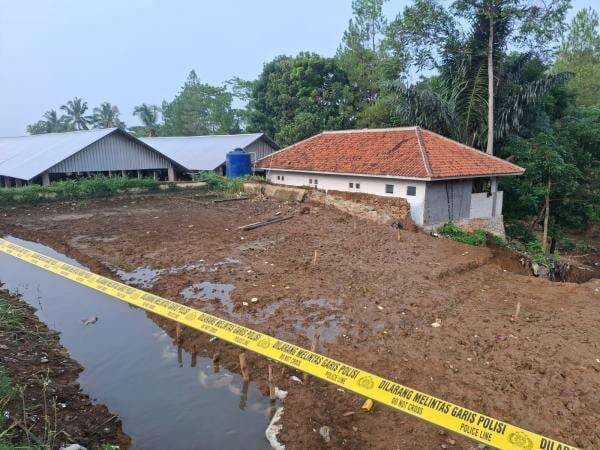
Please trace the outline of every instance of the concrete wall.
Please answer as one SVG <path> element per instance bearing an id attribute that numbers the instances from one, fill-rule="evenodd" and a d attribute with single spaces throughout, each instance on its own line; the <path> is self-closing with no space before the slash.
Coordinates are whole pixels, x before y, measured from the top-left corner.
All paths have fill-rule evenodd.
<path id="1" fill-rule="evenodd" d="M 356 177 L 344 175 L 328 175 L 303 172 L 290 172 L 271 170 L 267 172 L 267 180 L 275 184 L 317 188 L 323 190 L 330 190 L 370 194 L 385 197 L 398 197 L 405 198 L 410 205 L 412 219 L 418 225 L 423 225 L 423 216 L 426 186 L 426 182 L 397 179 L 360 176 Z M 407 195 L 407 186 L 412 186 L 416 188 L 416 195 L 412 196 Z M 395 191 L 391 194 L 385 192 L 387 184 L 393 185 Z M 353 188 L 349 188 L 349 183 L 353 183 Z M 356 189 L 356 183 L 359 183 L 360 187 Z"/>
<path id="2" fill-rule="evenodd" d="M 172 166 L 168 159 L 157 152 L 149 149 L 141 143 L 128 138 L 118 133 L 111 133 L 49 169 L 48 173 L 98 172 L 105 171 L 138 170 L 167 169 Z"/>
<path id="3" fill-rule="evenodd" d="M 488 218 L 492 216 L 492 196 L 485 193 L 475 193 L 471 194 L 470 219 L 482 218 Z M 496 216 L 502 216 L 503 198 L 503 191 L 497 191 Z"/>
<path id="4" fill-rule="evenodd" d="M 438 181 L 428 182 L 426 192 L 424 218 L 424 223 L 430 225 L 465 219 L 469 219 L 470 215 L 472 184 L 472 180 L 448 180 L 444 181 Z"/>

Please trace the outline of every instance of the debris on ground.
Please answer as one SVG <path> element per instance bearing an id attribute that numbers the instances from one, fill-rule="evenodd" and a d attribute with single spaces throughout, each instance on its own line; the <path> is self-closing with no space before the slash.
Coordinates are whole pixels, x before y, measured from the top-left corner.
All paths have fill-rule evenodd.
<path id="1" fill-rule="evenodd" d="M 85 319 L 82 319 L 81 322 L 82 325 L 85 326 L 89 325 L 94 324 L 98 321 L 98 317 L 94 317 L 96 316 Z"/>
<path id="2" fill-rule="evenodd" d="M 331 430 L 329 426 L 321 426 L 319 429 L 319 433 L 324 440 L 327 443 L 331 441 L 331 435 L 330 437 Z"/>
<path id="3" fill-rule="evenodd" d="M 278 441 L 278 434 L 282 431 L 283 425 L 277 423 L 281 420 L 284 411 L 284 407 L 279 407 L 276 411 L 271 420 L 265 432 L 266 438 L 271 446 L 275 450 L 285 450 L 285 445 L 284 445 Z"/>

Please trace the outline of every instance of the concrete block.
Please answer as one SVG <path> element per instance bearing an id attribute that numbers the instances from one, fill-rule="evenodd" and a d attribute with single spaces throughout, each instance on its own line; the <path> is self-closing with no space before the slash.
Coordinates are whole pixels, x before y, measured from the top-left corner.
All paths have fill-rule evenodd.
<path id="1" fill-rule="evenodd" d="M 307 194 L 307 190 L 300 188 L 295 188 L 282 186 L 270 185 L 265 185 L 264 190 L 264 195 L 274 198 L 280 201 L 288 201 L 303 202 Z"/>

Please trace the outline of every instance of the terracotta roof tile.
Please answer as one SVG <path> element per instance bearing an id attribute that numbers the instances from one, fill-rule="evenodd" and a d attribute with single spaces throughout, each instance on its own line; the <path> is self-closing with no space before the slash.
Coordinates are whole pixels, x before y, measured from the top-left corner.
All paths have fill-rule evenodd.
<path id="1" fill-rule="evenodd" d="M 429 131 L 411 127 L 374 130 L 354 130 L 330 132 L 324 132 L 274 153 L 258 162 L 258 167 L 269 169 L 286 169 L 290 170 L 394 176 L 416 178 L 441 178 L 469 176 L 483 176 L 505 174 L 521 174 L 525 170 L 520 167 Z"/>

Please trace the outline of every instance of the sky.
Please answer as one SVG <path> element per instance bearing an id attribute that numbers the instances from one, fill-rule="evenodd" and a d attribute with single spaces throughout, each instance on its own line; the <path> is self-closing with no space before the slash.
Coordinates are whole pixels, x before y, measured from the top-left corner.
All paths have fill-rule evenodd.
<path id="1" fill-rule="evenodd" d="M 77 0 L 0 0 L 0 136 L 26 135 L 26 125 L 38 121 L 44 112 L 52 108 L 56 109 L 76 95 L 87 101 L 90 109 L 105 101 L 115 104 L 121 109 L 121 117 L 130 127 L 139 123 L 132 115 L 133 107 L 142 103 L 161 104 L 163 99 L 171 100 L 178 92 L 190 70 L 195 69 L 202 82 L 219 85 L 235 76 L 245 79 L 256 79 L 266 62 L 281 54 L 294 55 L 301 51 L 312 51 L 329 57 L 335 53 L 352 13 L 350 0 L 115 0 L 104 0 L 97 2 Z M 408 4 L 409 0 L 391 0 L 385 6 L 386 15 L 391 19 Z M 573 0 L 573 10 L 592 5 L 596 0 Z"/>

